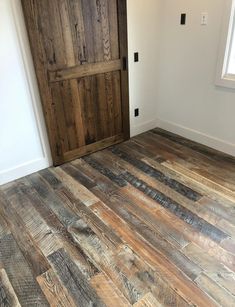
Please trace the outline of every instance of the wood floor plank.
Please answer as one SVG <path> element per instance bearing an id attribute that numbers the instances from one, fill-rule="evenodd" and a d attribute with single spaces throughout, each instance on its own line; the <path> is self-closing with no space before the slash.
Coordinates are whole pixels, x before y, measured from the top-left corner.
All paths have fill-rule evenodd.
<path id="1" fill-rule="evenodd" d="M 51 268 L 46 258 L 36 244 L 36 243 L 30 235 L 26 230 L 24 226 L 24 223 L 18 214 L 16 210 L 14 210 L 10 202 L 4 197 L 3 193 L 0 192 L 0 196 L 4 201 L 2 207 L 1 206 L 2 211 L 2 215 L 7 222 L 10 230 L 20 249 L 32 270 L 35 276 L 41 275 L 45 272 Z"/>
<path id="2" fill-rule="evenodd" d="M 25 192 L 30 189 L 25 183 L 26 179 L 20 179 L 17 185 L 12 184 L 10 188 L 8 188 L 6 192 L 5 190 L 5 194 L 12 206 L 12 207 L 17 213 L 23 222 L 23 224 L 27 231 L 36 243 L 39 248 L 45 256 L 47 256 L 52 253 L 56 250 L 62 247 L 61 243 L 57 239 L 55 235 L 47 224 L 41 216 L 37 211 L 32 205 L 30 200 Z"/>
<path id="3" fill-rule="evenodd" d="M 72 223 L 76 221 L 76 220 L 80 218 L 74 214 L 70 209 L 65 207 L 62 201 L 58 198 L 54 192 L 50 187 L 50 185 L 47 185 L 45 181 L 37 173 L 29 176 L 27 178 L 31 185 L 37 192 L 39 196 L 43 201 L 58 217 L 62 224 L 66 227 L 67 227 Z"/>
<path id="4" fill-rule="evenodd" d="M 0 263 L 2 263 L 4 268 L 17 296 L 19 301 L 22 306 L 49 306 L 49 305 L 45 297 L 31 271 L 17 244 L 12 235 L 7 235 L 2 237 L 0 241 Z"/>
<path id="5" fill-rule="evenodd" d="M 69 190 L 77 196 L 78 196 L 79 199 L 88 206 L 89 206 L 99 201 L 99 199 L 94 196 L 89 190 L 77 181 L 64 171 L 60 168 L 56 168 L 51 171 L 65 184 L 68 189 Z"/>
<path id="6" fill-rule="evenodd" d="M 1 269 L 0 272 L 0 306 L 3 307 L 21 307 L 21 306 L 16 295 L 14 290 L 4 269 Z"/>
<path id="7" fill-rule="evenodd" d="M 101 298 L 104 303 L 108 306 L 118 307 L 122 307 L 124 306 L 128 307 L 132 306 L 129 303 L 122 294 L 115 286 L 112 281 L 107 278 L 103 273 L 100 273 L 91 278 L 90 282 L 91 286 L 95 289 L 97 293 Z"/>
<path id="8" fill-rule="evenodd" d="M 228 161 L 229 165 L 230 165 L 235 162 L 234 157 L 225 153 L 216 150 L 202 144 L 200 144 L 190 140 L 183 137 L 164 130 L 159 128 L 157 128 L 150 131 L 152 132 L 163 136 L 164 137 L 180 144 L 188 147 L 194 150 L 204 154 L 217 161 L 221 161 L 223 164 Z"/>
<path id="9" fill-rule="evenodd" d="M 200 266 L 207 275 L 209 277 L 221 286 L 228 290 L 231 294 L 235 296 L 235 273 L 219 262 L 208 254 L 202 249 L 198 246 L 195 244 L 191 243 L 186 247 L 184 249 L 184 253 L 197 264 Z"/>
<path id="10" fill-rule="evenodd" d="M 162 172 L 150 166 L 144 162 L 133 157 L 133 155 L 129 154 L 124 151 L 120 150 L 118 147 L 114 147 L 111 149 L 112 153 L 113 153 L 119 157 L 132 165 L 148 175 L 153 178 L 171 188 L 189 199 L 195 201 L 197 201 L 203 196 L 198 193 L 190 188 L 179 182 L 174 179 L 173 179 Z"/>
<path id="11" fill-rule="evenodd" d="M 154 296 L 150 293 L 147 294 L 139 301 L 132 306 L 136 307 L 162 307 L 163 305 L 158 302 Z"/>
<path id="12" fill-rule="evenodd" d="M 209 178 L 203 175 L 199 174 L 193 170 L 187 168 L 187 167 L 183 166 L 177 162 L 173 161 L 169 162 L 168 160 L 167 162 L 163 162 L 163 165 L 169 168 L 170 169 L 183 174 L 183 175 L 187 176 L 192 180 L 196 181 L 196 182 L 209 188 L 210 189 L 212 189 L 214 193 L 218 194 L 224 198 L 229 200 L 233 202 L 235 201 L 235 192 L 227 187 L 220 183 L 215 182 L 212 178 Z"/>
<path id="13" fill-rule="evenodd" d="M 224 186 L 233 190 L 234 190 L 234 184 L 233 182 L 235 178 L 231 169 L 235 169 L 233 163 L 227 164 L 224 160 L 221 164 L 219 161 L 214 160 L 212 156 L 203 154 L 197 151 L 193 150 L 188 147 L 168 139 L 158 134 L 153 134 L 150 132 L 145 135 L 150 141 L 151 139 L 153 143 L 163 147 L 166 151 L 174 154 L 175 156 L 174 161 L 178 161 L 181 164 L 186 166 L 190 169 L 194 169 L 198 174 L 205 175 L 205 177 L 211 178 L 213 177 L 215 182 L 219 183 L 224 182 Z"/>
<path id="14" fill-rule="evenodd" d="M 205 275 L 207 274 L 202 274 L 197 278 L 195 282 L 199 285 L 200 288 L 211 296 L 217 304 L 227 306 L 234 306 L 235 304 L 235 297 L 231 295 L 231 294 L 221 287 L 215 282 L 207 276 Z"/>
<path id="15" fill-rule="evenodd" d="M 85 277 L 65 252 L 64 250 L 58 250 L 52 254 L 48 257 L 59 277 L 61 281 L 75 301 L 79 303 L 79 306 L 84 307 L 91 306 L 95 304 L 97 307 L 105 306 L 95 291 L 89 284 Z"/>
<path id="16" fill-rule="evenodd" d="M 50 270 L 46 272 L 40 276 L 37 277 L 37 281 L 39 284 L 51 307 L 58 307 L 56 306 L 65 307 L 74 307 L 78 306 L 72 299 L 67 290 L 62 284 L 59 280 L 56 273 L 51 269 Z"/>

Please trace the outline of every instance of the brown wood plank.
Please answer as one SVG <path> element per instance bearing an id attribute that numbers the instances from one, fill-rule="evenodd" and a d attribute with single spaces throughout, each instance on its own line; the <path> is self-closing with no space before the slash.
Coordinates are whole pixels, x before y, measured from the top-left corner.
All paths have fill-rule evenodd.
<path id="1" fill-rule="evenodd" d="M 106 148 L 114 144 L 116 144 L 121 142 L 125 139 L 124 138 L 123 134 L 117 134 L 119 135 L 112 136 L 100 141 L 95 142 L 94 144 L 90 144 L 86 146 L 67 152 L 64 155 L 64 159 L 66 159 L 66 161 L 70 161 L 82 156 L 89 154 L 98 150 Z M 57 165 L 61 164 L 63 160 L 58 160 L 58 163 L 55 164 Z"/>
<path id="2" fill-rule="evenodd" d="M 233 296 L 227 291 L 221 287 L 215 282 L 210 279 L 206 274 L 202 274 L 195 281 L 198 286 L 212 297 L 216 303 L 220 305 L 222 304 L 225 306 L 231 306 L 235 305 L 235 297 Z"/>
<path id="3" fill-rule="evenodd" d="M 57 169 L 53 169 L 52 171 L 63 183 L 67 188 L 70 191 L 79 199 L 85 204 L 88 206 L 95 203 L 99 201 L 99 199 L 92 193 L 90 191 L 77 181 L 75 180 L 69 175 L 60 168 L 55 168 Z"/>
<path id="4" fill-rule="evenodd" d="M 58 307 L 56 306 L 67 307 L 69 306 L 74 307 L 78 305 L 73 301 L 66 288 L 61 283 L 58 278 L 56 274 L 53 270 L 49 270 L 42 275 L 37 277 L 37 281 L 39 284 L 51 307 Z"/>
<path id="5" fill-rule="evenodd" d="M 163 307 L 163 305 L 157 301 L 155 297 L 150 293 L 146 294 L 144 297 L 132 306 L 136 307 Z"/>
<path id="6" fill-rule="evenodd" d="M 98 274 L 91 278 L 90 282 L 91 286 L 95 289 L 97 293 L 101 298 L 104 303 L 108 306 L 118 307 L 122 307 L 124 306 L 128 307 L 132 306 L 129 303 L 122 294 L 115 286 L 112 281 L 107 278 L 103 273 L 99 274 Z"/>
<path id="7" fill-rule="evenodd" d="M 101 74 L 121 70 L 122 66 L 121 65 L 121 61 L 119 60 L 116 60 L 107 62 L 102 62 L 91 64 L 86 64 L 68 68 L 64 70 L 58 70 L 54 72 L 49 72 L 50 83 L 51 82 L 58 82 L 67 80 L 72 79 L 76 79 L 85 77 L 93 75 Z"/>
<path id="8" fill-rule="evenodd" d="M 233 295 L 235 296 L 235 273 L 222 264 L 218 261 L 217 261 L 211 256 L 198 246 L 195 244 L 191 243 L 186 247 L 184 249 L 184 253 L 198 265 L 203 269 L 207 276 L 224 288 Z"/>
<path id="9" fill-rule="evenodd" d="M 235 200 L 235 192 L 231 190 L 219 183 L 215 182 L 211 179 L 201 175 L 196 172 L 192 170 L 190 170 L 176 162 L 164 162 L 163 165 L 173 170 L 181 173 L 189 177 L 198 183 L 202 185 L 204 185 L 211 189 L 217 194 L 232 201 L 233 203 Z"/>
<path id="10" fill-rule="evenodd" d="M 234 163 L 235 161 L 234 157 L 225 153 L 219 151 L 211 148 L 202 144 L 190 140 L 178 135 L 159 128 L 157 128 L 150 131 L 152 132 L 160 135 L 175 142 L 190 148 L 194 150 L 204 154 L 209 157 L 221 162 L 224 164 L 226 162 L 230 164 L 228 165 L 232 165 L 229 163 Z"/>

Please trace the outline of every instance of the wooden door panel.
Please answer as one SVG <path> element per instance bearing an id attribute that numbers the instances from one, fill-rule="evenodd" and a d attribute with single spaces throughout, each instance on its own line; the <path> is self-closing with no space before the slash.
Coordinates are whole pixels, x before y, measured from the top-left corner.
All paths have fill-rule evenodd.
<path id="1" fill-rule="evenodd" d="M 47 126 L 54 164 L 57 165 L 62 163 L 129 138 L 129 112 L 128 89 L 128 72 L 123 67 L 123 58 L 127 58 L 127 35 L 126 12 L 126 0 L 22 0 L 22 4 L 29 36 Z"/>
<path id="2" fill-rule="evenodd" d="M 51 90 L 53 101 L 56 101 L 55 115 L 58 123 L 58 132 L 64 152 L 72 151 L 78 147 L 85 146 L 122 133 L 122 112 L 121 101 L 120 72 L 116 70 L 115 72 L 90 76 L 78 79 L 68 80 L 51 83 Z"/>

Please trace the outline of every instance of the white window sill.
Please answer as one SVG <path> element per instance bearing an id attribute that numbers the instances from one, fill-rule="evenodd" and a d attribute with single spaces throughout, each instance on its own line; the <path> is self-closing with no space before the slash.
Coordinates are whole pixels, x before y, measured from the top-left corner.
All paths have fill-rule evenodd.
<path id="1" fill-rule="evenodd" d="M 216 83 L 215 81 L 216 86 L 218 86 L 228 88 L 235 89 L 235 75 L 223 75 L 225 76 L 217 77 L 216 79 Z"/>

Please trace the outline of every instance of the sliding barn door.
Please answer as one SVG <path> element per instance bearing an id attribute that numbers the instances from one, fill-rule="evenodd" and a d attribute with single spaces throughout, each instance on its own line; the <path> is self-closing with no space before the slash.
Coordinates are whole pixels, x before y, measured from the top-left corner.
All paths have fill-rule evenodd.
<path id="1" fill-rule="evenodd" d="M 127 35 L 126 0 L 22 0 L 22 4 L 37 76 L 48 132 L 54 164 L 57 165 L 111 145 L 120 142 L 129 138 L 129 115 L 127 59 Z"/>

